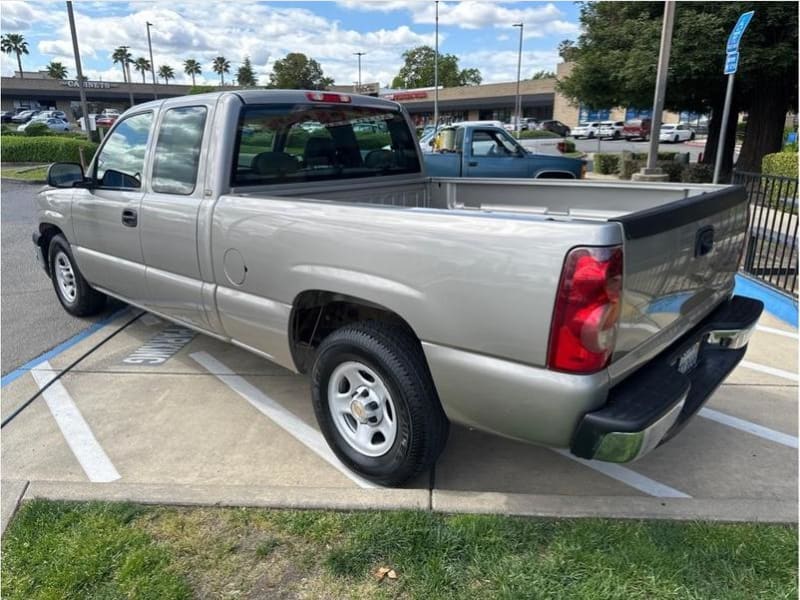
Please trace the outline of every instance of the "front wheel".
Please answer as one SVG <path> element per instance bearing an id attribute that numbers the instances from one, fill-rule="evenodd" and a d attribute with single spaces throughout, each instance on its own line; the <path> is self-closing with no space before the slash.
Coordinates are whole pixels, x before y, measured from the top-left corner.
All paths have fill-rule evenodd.
<path id="1" fill-rule="evenodd" d="M 68 242 L 62 235 L 55 235 L 50 242 L 48 255 L 52 282 L 57 296 L 64 309 L 70 314 L 77 317 L 91 316 L 100 313 L 105 305 L 106 299 L 105 295 L 93 289 L 83 277 L 75 262 Z"/>
<path id="2" fill-rule="evenodd" d="M 380 485 L 397 486 L 413 478 L 433 465 L 444 447 L 447 437 L 449 425 L 441 406 L 419 342 L 403 328 L 390 324 L 368 321 L 344 327 L 329 335 L 319 347 L 311 378 L 313 406 L 319 426 L 330 447 L 340 460 L 356 473 Z"/>

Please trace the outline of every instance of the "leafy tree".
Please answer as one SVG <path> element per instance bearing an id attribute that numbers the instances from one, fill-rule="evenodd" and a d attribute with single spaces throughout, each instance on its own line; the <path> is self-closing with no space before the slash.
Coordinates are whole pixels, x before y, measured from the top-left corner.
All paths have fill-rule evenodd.
<path id="1" fill-rule="evenodd" d="M 170 79 L 174 79 L 175 75 L 174 71 L 172 67 L 168 65 L 161 65 L 158 70 L 158 76 L 164 79 L 166 84 L 168 85 Z"/>
<path id="2" fill-rule="evenodd" d="M 399 72 L 392 82 L 392 88 L 409 88 L 428 87 L 434 85 L 435 61 L 435 50 L 429 46 L 419 46 L 403 53 L 404 63 Z M 447 54 L 440 54 L 438 60 L 438 77 L 439 85 L 446 87 L 477 85 L 481 83 L 482 77 L 479 70 L 472 68 L 460 70 L 458 64 L 458 59 L 455 55 Z"/>
<path id="3" fill-rule="evenodd" d="M 302 53 L 289 53 L 282 59 L 275 61 L 270 78 L 270 87 L 284 89 L 310 89 L 314 90 L 325 89 L 333 84 L 333 79 L 325 76 L 319 63 L 315 60 Z"/>
<path id="4" fill-rule="evenodd" d="M 151 71 L 151 66 L 150 61 L 143 57 L 138 57 L 133 63 L 136 71 L 141 73 L 142 79 L 142 84 L 146 83 L 145 76 L 146 72 Z"/>
<path id="5" fill-rule="evenodd" d="M 12 33 L 3 35 L 0 39 L 0 48 L 4 53 L 9 54 L 15 53 L 17 57 L 20 78 L 23 78 L 23 72 L 21 60 L 21 54 L 29 55 L 28 45 L 22 34 Z"/>
<path id="6" fill-rule="evenodd" d="M 238 85 L 244 87 L 254 87 L 257 83 L 250 59 L 246 56 L 242 64 L 238 69 L 236 77 Z"/>
<path id="7" fill-rule="evenodd" d="M 192 82 L 192 86 L 195 86 L 195 76 L 201 74 L 201 65 L 194 59 L 188 59 L 184 61 L 184 73 L 191 76 Z"/>
<path id="8" fill-rule="evenodd" d="M 224 56 L 219 56 L 214 59 L 212 68 L 220 77 L 220 85 L 224 87 L 224 74 L 230 72 L 230 62 Z"/>
<path id="9" fill-rule="evenodd" d="M 564 62 L 572 62 L 575 60 L 577 49 L 573 41 L 569 40 L 564 40 L 558 44 L 558 53 L 561 58 Z"/>
<path id="10" fill-rule="evenodd" d="M 62 80 L 67 78 L 68 73 L 68 69 L 61 63 L 56 61 L 51 61 L 46 67 L 46 69 L 48 76 L 54 79 Z"/>
<path id="11" fill-rule="evenodd" d="M 127 64 L 132 62 L 132 55 L 128 52 L 126 48 L 121 46 L 121 47 L 116 48 L 112 54 L 112 59 L 115 64 L 119 63 L 121 66 L 123 74 L 123 81 L 127 83 L 128 79 L 127 74 Z"/>
<path id="12" fill-rule="evenodd" d="M 531 78 L 532 80 L 547 79 L 551 79 L 556 77 L 556 73 L 551 71 L 544 70 L 540 70 L 535 72 Z"/>
<path id="13" fill-rule="evenodd" d="M 747 131 L 737 165 L 737 169 L 759 171 L 762 155 L 780 150 L 786 110 L 797 105 L 798 91 L 798 18 L 796 4 L 777 2 L 717 2 L 713 3 L 677 3 L 665 103 L 665 108 L 674 111 L 711 112 L 709 139 L 704 156 L 704 163 L 714 164 L 720 130 L 726 126 L 726 146 L 723 150 L 723 171 L 729 173 L 732 166 L 737 116 L 742 110 L 748 113 Z M 575 63 L 570 76 L 557 83 L 558 89 L 573 101 L 597 108 L 616 106 L 650 107 L 653 99 L 663 7 L 663 2 L 602 2 L 582 4 L 580 17 L 584 32 L 574 46 L 564 41 L 560 46 Z M 755 10 L 755 15 L 741 42 L 741 60 L 736 77 L 730 121 L 726 124 L 721 123 L 727 78 L 723 74 L 726 40 L 739 15 L 747 10 Z"/>

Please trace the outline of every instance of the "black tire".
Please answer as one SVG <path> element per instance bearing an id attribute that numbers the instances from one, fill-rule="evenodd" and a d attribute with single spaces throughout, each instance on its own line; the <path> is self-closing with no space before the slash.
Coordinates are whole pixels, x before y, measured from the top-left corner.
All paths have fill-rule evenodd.
<path id="1" fill-rule="evenodd" d="M 690 141 L 694 141 L 696 136 L 696 134 L 695 132 L 691 132 L 690 137 Z"/>
<path id="2" fill-rule="evenodd" d="M 615 140 L 619 140 L 621 136 L 620 132 L 619 131 L 615 131 L 613 135 L 613 137 Z"/>
<path id="3" fill-rule="evenodd" d="M 105 305 L 107 297 L 91 287 L 82 275 L 74 259 L 69 243 L 62 235 L 55 235 L 50 242 L 48 252 L 48 258 L 52 283 L 57 296 L 64 309 L 70 314 L 77 317 L 91 316 L 100 313 Z M 60 266 L 56 263 L 64 260 L 68 262 L 74 278 L 74 298 L 69 298 L 59 285 L 57 273 Z"/>
<path id="4" fill-rule="evenodd" d="M 399 486 L 432 467 L 446 444 L 449 428 L 449 424 L 440 403 L 418 339 L 401 327 L 381 322 L 367 321 L 343 327 L 331 334 L 320 344 L 311 375 L 312 399 L 316 418 L 327 443 L 340 460 L 353 471 L 371 481 L 386 486 Z M 394 442 L 386 452 L 379 456 L 369 456 L 360 452 L 349 443 L 334 424 L 329 404 L 328 387 L 335 369 L 348 361 L 356 361 L 365 365 L 380 377 L 394 403 L 397 432 Z"/>
<path id="5" fill-rule="evenodd" d="M 673 142 L 677 144 L 680 140 L 679 136 L 676 135 L 674 138 Z"/>

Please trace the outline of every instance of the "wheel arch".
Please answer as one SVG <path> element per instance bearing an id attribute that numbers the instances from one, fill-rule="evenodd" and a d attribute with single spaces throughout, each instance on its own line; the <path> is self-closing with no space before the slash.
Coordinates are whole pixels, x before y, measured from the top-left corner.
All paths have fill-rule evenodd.
<path id="1" fill-rule="evenodd" d="M 42 250 L 42 256 L 45 257 L 45 270 L 50 277 L 51 271 L 48 258 L 49 254 L 49 248 L 51 240 L 57 235 L 62 235 L 66 240 L 66 236 L 60 227 L 54 224 L 45 222 L 39 224 L 38 229 L 38 238 L 36 242 Z"/>

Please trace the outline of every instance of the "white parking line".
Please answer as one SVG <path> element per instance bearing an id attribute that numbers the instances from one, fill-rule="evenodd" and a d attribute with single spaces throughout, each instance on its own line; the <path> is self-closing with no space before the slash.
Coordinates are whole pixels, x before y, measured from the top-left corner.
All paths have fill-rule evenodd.
<path id="1" fill-rule="evenodd" d="M 739 366 L 756 371 L 761 372 L 792 381 L 798 382 L 800 379 L 797 373 L 795 373 L 744 360 L 739 363 Z"/>
<path id="2" fill-rule="evenodd" d="M 777 443 L 793 448 L 798 448 L 798 438 L 751 422 L 746 420 L 731 416 L 709 408 L 702 408 L 698 414 L 704 417 L 720 423 L 752 434 Z"/>
<path id="3" fill-rule="evenodd" d="M 798 333 L 786 331 L 784 330 L 761 325 L 757 325 L 755 330 L 786 337 L 794 339 L 798 339 Z"/>
<path id="4" fill-rule="evenodd" d="M 71 450 L 91 482 L 110 482 L 120 479 L 120 475 L 99 443 L 66 389 L 59 379 L 42 392 L 42 394 L 49 409 Z M 44 361 L 30 371 L 41 391 L 57 374 L 48 361 Z"/>
<path id="5" fill-rule="evenodd" d="M 563 456 L 621 482 L 651 496 L 661 498 L 691 498 L 691 496 L 671 487 L 649 478 L 632 470 L 617 464 L 598 461 L 590 461 L 574 456 L 568 450 L 556 449 L 554 451 Z"/>
<path id="6" fill-rule="evenodd" d="M 225 365 L 206 352 L 197 352 L 188 355 L 193 359 L 283 429 L 362 488 L 368 489 L 380 487 L 355 474 L 342 464 L 330 449 L 321 433 L 307 424 L 296 416 L 231 370 Z"/>

